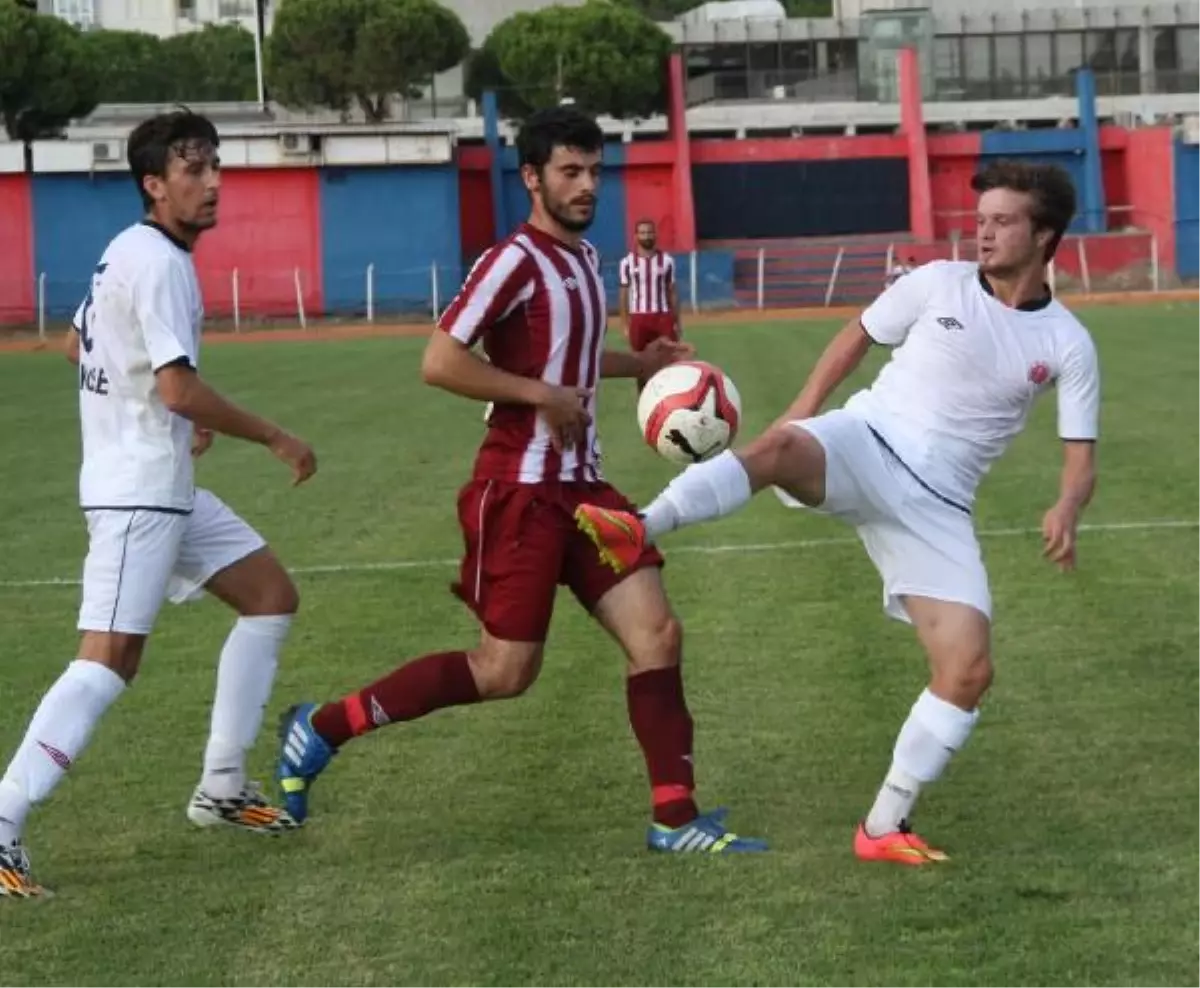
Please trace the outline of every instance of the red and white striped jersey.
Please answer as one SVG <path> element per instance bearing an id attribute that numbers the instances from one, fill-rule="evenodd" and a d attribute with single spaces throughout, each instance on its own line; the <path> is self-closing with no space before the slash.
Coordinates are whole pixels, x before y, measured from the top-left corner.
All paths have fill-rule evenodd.
<path id="1" fill-rule="evenodd" d="M 647 256 L 632 252 L 623 258 L 619 267 L 620 285 L 628 288 L 628 311 L 632 315 L 663 313 L 670 312 L 670 288 L 675 278 L 675 267 L 672 255 L 659 251 Z"/>
<path id="2" fill-rule="evenodd" d="M 592 418 L 585 446 L 557 453 L 552 449 L 549 429 L 532 406 L 497 403 L 489 417 L 487 433 L 475 463 L 475 478 L 532 483 L 549 481 L 588 482 L 600 480 L 600 449 L 596 428 L 596 388 L 607 323 L 606 302 L 598 251 L 585 240 L 576 249 L 525 223 L 515 233 L 483 254 L 473 267 L 460 291 L 439 320 L 440 328 L 468 347 L 480 342 L 491 363 L 501 369 L 556 385 L 591 388 L 588 409 Z"/>

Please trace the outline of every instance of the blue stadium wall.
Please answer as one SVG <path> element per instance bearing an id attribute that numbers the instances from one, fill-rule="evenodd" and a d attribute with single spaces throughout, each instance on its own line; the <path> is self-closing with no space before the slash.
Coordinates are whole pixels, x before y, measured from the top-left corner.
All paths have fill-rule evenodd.
<path id="1" fill-rule="evenodd" d="M 320 170 L 321 253 L 326 307 L 342 312 L 363 305 L 367 268 L 372 265 L 376 304 L 385 310 L 421 311 L 431 293 L 432 264 L 437 263 L 443 304 L 462 280 L 459 223 L 459 187 L 457 167 L 452 163 L 442 166 L 359 168 L 329 168 Z"/>

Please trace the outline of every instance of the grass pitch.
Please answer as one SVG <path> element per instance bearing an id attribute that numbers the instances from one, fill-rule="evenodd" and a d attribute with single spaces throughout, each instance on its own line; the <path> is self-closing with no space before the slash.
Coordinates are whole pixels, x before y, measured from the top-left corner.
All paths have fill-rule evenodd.
<path id="1" fill-rule="evenodd" d="M 0 903 L 1 983 L 144 984 L 1197 984 L 1197 306 L 1086 310 L 1105 374 L 1099 488 L 1073 576 L 1044 564 L 1035 528 L 1056 495 L 1059 461 L 1052 394 L 1043 400 L 1027 432 L 984 484 L 977 513 L 996 601 L 996 684 L 974 738 L 918 807 L 922 833 L 953 855 L 949 867 L 917 871 L 856 863 L 849 841 L 888 764 L 893 737 L 925 679 L 922 658 L 908 629 L 883 618 L 877 577 L 849 530 L 763 497 L 738 516 L 679 534 L 666 543 L 668 585 L 686 628 L 686 679 L 697 730 L 698 780 L 704 805 L 730 804 L 734 827 L 772 840 L 771 855 L 733 861 L 650 857 L 642 850 L 647 798 L 640 756 L 627 724 L 617 649 L 562 595 L 541 680 L 526 698 L 392 727 L 348 748 L 316 789 L 313 821 L 301 834 L 274 841 L 192 830 L 183 811 L 199 772 L 217 655 L 232 618 L 215 602 L 165 609 L 136 685 L 109 714 L 71 777 L 32 818 L 28 838 L 38 877 L 60 893 L 47 903 Z M 197 474 L 265 534 L 297 576 L 304 599 L 267 719 L 298 698 L 330 698 L 373 678 L 408 656 L 472 643 L 473 621 L 447 590 L 461 546 L 453 508 L 482 430 L 478 408 L 418 384 L 419 339 L 210 346 L 203 369 L 224 390 L 312 439 L 321 458 L 318 478 L 297 491 L 264 451 L 220 439 Z M 74 501 L 78 445 L 73 370 L 57 354 L 0 355 L 5 440 L 0 445 L 0 751 L 8 758 L 41 694 L 74 654 L 78 587 L 35 582 L 78 576 L 86 538 Z M 794 395 L 833 326 L 808 322 L 708 326 L 691 334 L 703 357 L 723 365 L 743 393 L 748 433 L 770 421 Z M 609 478 L 644 503 L 672 474 L 637 438 L 631 382 L 605 383 L 601 421 Z M 265 734 L 253 757 L 256 776 L 269 781 L 275 740 Z"/>

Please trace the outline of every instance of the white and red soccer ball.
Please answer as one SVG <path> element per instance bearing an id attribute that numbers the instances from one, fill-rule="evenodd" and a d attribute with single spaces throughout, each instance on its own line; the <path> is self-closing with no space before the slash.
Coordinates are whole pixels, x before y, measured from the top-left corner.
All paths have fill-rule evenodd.
<path id="1" fill-rule="evenodd" d="M 647 383 L 638 401 L 637 414 L 640 429 L 647 443 L 667 460 L 680 464 L 700 463 L 726 450 L 736 437 L 741 417 L 741 397 L 732 380 L 716 366 L 706 362 L 693 360 L 674 363 L 658 371 Z"/>

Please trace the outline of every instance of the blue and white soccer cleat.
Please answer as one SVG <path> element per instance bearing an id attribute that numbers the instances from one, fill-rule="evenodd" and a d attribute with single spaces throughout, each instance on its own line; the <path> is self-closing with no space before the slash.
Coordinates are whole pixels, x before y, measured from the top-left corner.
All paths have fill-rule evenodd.
<path id="1" fill-rule="evenodd" d="M 312 717 L 317 708 L 316 703 L 302 703 L 289 708 L 282 718 L 279 731 L 280 747 L 276 776 L 287 812 L 298 823 L 303 823 L 308 814 L 308 798 L 310 785 L 329 763 L 336 752 L 313 728 Z"/>
<path id="2" fill-rule="evenodd" d="M 763 852 L 769 849 L 765 840 L 742 837 L 726 829 L 723 822 L 727 811 L 723 808 L 700 816 L 678 828 L 671 828 L 656 823 L 651 825 L 647 837 L 648 848 L 653 851 L 679 853 L 704 853 L 713 854 L 747 852 Z"/>

